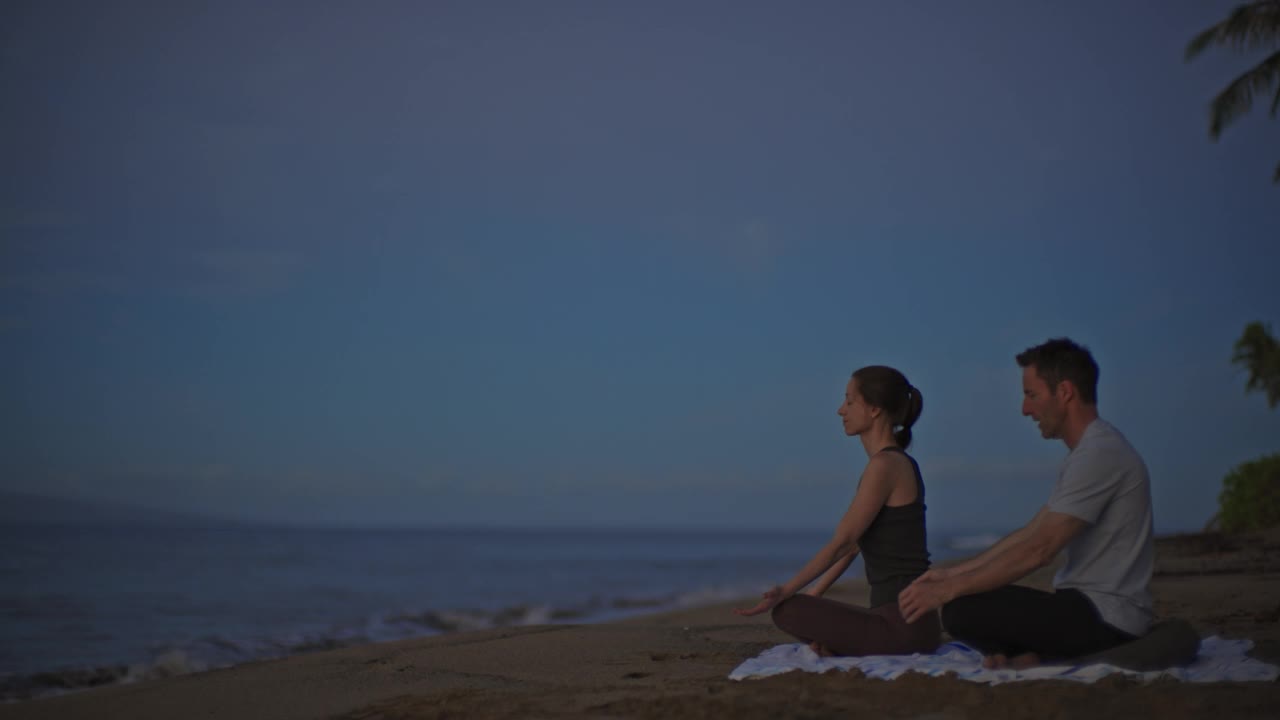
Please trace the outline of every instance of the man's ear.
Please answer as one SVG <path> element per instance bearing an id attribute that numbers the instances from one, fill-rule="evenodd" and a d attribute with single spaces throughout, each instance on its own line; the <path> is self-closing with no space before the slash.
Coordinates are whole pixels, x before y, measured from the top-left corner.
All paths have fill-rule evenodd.
<path id="1" fill-rule="evenodd" d="M 1066 380 L 1062 380 L 1058 384 L 1055 390 L 1058 400 L 1064 404 L 1077 396 L 1076 389 L 1070 381 Z"/>

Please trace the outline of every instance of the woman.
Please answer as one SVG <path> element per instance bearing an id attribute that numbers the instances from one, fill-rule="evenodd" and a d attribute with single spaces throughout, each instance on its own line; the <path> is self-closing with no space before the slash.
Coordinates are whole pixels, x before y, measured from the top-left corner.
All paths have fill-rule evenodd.
<path id="1" fill-rule="evenodd" d="M 897 594 L 929 569 L 925 522 L 924 486 L 918 465 L 905 451 L 912 440 L 911 428 L 922 412 L 922 396 L 898 370 L 884 366 L 871 366 L 856 370 L 846 388 L 844 401 L 838 410 L 846 435 L 859 437 L 869 458 L 852 502 L 829 541 L 789 582 L 766 591 L 758 606 L 733 611 L 746 617 L 770 611 L 777 627 L 809 644 L 820 654 L 853 655 L 932 653 L 940 643 L 940 624 L 934 612 L 908 625 L 898 610 Z M 871 589 L 869 609 L 821 597 L 861 551 Z M 818 582 L 800 594 L 815 578 Z"/>

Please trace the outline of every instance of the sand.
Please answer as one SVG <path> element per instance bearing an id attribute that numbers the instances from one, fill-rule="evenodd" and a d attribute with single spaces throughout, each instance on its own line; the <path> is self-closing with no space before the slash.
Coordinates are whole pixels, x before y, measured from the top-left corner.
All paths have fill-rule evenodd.
<path id="1" fill-rule="evenodd" d="M 794 673 L 735 683 L 726 677 L 741 661 L 790 638 L 773 628 L 766 617 L 745 619 L 730 614 L 731 603 L 591 625 L 544 625 L 465 633 L 327 651 L 150 682 L 95 689 L 64 696 L 0 705 L 0 718 L 281 718 L 341 718 L 366 720 L 402 718 L 781 718 L 859 717 L 914 718 L 1163 718 L 1272 718 L 1280 716 L 1280 683 L 1191 684 L 1166 681 L 1144 684 L 1115 675 L 1092 686 L 1063 681 L 1020 682 L 992 687 L 956 679 L 909 675 L 894 681 L 869 680 L 855 672 Z M 1158 616 L 1187 618 L 1202 633 L 1255 640 L 1253 656 L 1280 664 L 1280 531 L 1243 536 L 1195 535 L 1160 538 L 1154 590 Z M 835 588 L 832 596 L 865 603 L 867 590 L 863 583 L 849 580 Z M 1024 584 L 1047 588 L 1052 567 L 1031 577 Z"/>

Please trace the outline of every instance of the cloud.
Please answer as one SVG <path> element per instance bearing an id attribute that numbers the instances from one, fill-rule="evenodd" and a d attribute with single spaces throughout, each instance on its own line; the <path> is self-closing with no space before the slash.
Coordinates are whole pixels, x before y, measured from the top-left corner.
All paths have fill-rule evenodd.
<path id="1" fill-rule="evenodd" d="M 223 494 L 227 485 L 237 477 L 237 469 L 222 463 L 106 463 L 89 467 L 66 463 L 36 467 L 6 466 L 4 490 L 88 499 L 121 500 L 151 506 L 177 508 L 180 504 L 175 498 L 205 498 Z"/>
<path id="2" fill-rule="evenodd" d="M 12 291 L 24 294 L 47 296 L 57 296 L 75 294 L 120 293 L 128 287 L 129 283 L 122 275 L 106 272 L 68 268 L 36 270 L 0 275 L 0 291 Z"/>
<path id="3" fill-rule="evenodd" d="M 758 219 L 752 219 L 742 223 L 726 250 L 729 258 L 738 268 L 750 271 L 762 271 L 771 269 L 782 251 L 781 243 L 765 222 Z"/>
<path id="4" fill-rule="evenodd" d="M 762 218 L 749 218 L 726 222 L 722 219 L 699 216 L 685 216 L 673 219 L 670 236 L 673 241 L 673 252 L 711 262 L 720 269 L 747 275 L 766 274 L 772 270 L 784 253 L 784 244 L 775 227 Z"/>
<path id="5" fill-rule="evenodd" d="M 79 293 L 118 292 L 126 285 L 123 277 L 98 267 L 86 267 L 86 263 L 74 260 L 68 253 L 72 245 L 68 231 L 78 228 L 80 224 L 73 214 L 50 208 L 11 208 L 0 209 L 0 229 L 4 236 L 0 249 L 0 292 L 39 296 L 60 296 Z"/>
<path id="6" fill-rule="evenodd" d="M 938 457 L 923 457 L 919 460 L 932 476 L 943 478 L 957 478 L 987 480 L 997 483 L 1015 479 L 1032 480 L 1055 477 L 1062 458 L 1058 457 L 1046 457 L 1042 459 L 980 459 L 950 456 Z"/>
<path id="7" fill-rule="evenodd" d="M 29 326 L 29 321 L 25 318 L 20 316 L 15 313 L 11 313 L 0 314 L 0 333 L 16 331 L 24 329 Z"/>
<path id="8" fill-rule="evenodd" d="M 1044 459 L 1000 458 L 976 458 L 949 456 L 934 458 L 924 456 L 918 457 L 925 480 L 930 523 L 938 527 L 998 530 L 1012 528 L 1028 521 L 1049 497 L 1061 460 L 1061 455 Z"/>
<path id="9" fill-rule="evenodd" d="M 190 288 L 201 294 L 228 295 L 250 295 L 280 291 L 289 287 L 306 265 L 306 259 L 301 252 L 278 249 L 232 248 L 220 248 L 194 251 L 189 258 L 194 274 Z"/>
<path id="10" fill-rule="evenodd" d="M 720 227 L 699 232 L 700 242 L 696 244 L 719 264 L 734 272 L 750 275 L 764 274 L 772 270 L 783 251 L 783 246 L 776 233 L 766 221 L 756 218 L 750 218 L 728 227 Z"/>
<path id="11" fill-rule="evenodd" d="M 0 227 L 9 230 L 54 230 L 65 229 L 75 226 L 79 223 L 73 213 L 50 208 L 24 208 L 0 210 Z"/>
<path id="12" fill-rule="evenodd" d="M 92 258 L 80 257 L 64 252 L 40 262 L 43 267 L 29 267 L 0 275 L 0 292 L 38 298 L 117 295 L 132 293 L 183 294 L 210 299 L 236 298 L 278 292 L 289 289 L 307 265 L 307 258 L 302 252 L 282 249 L 229 248 L 186 250 L 156 248 L 147 253 L 135 252 L 133 258 L 116 269 L 85 268 L 94 264 Z M 147 259 L 137 256 L 149 253 Z"/>

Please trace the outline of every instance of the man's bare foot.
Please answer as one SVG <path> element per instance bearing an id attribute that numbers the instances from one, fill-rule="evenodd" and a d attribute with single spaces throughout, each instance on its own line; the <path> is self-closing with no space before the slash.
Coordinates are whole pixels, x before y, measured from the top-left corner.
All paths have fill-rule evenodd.
<path id="1" fill-rule="evenodd" d="M 1009 660 L 1009 666 L 1016 670 L 1026 669 L 1032 667 L 1040 665 L 1041 661 L 1040 657 L 1035 653 L 1028 652 L 1014 657 Z"/>
<path id="2" fill-rule="evenodd" d="M 983 667 L 987 669 L 1012 669 L 1016 670 L 1025 669 L 1039 665 L 1041 661 L 1037 653 L 1025 653 L 1009 658 L 1005 655 L 997 653 L 983 657 Z"/>
<path id="3" fill-rule="evenodd" d="M 821 657 L 830 657 L 834 655 L 824 646 L 816 642 L 812 642 L 809 646 L 811 650 Z"/>

